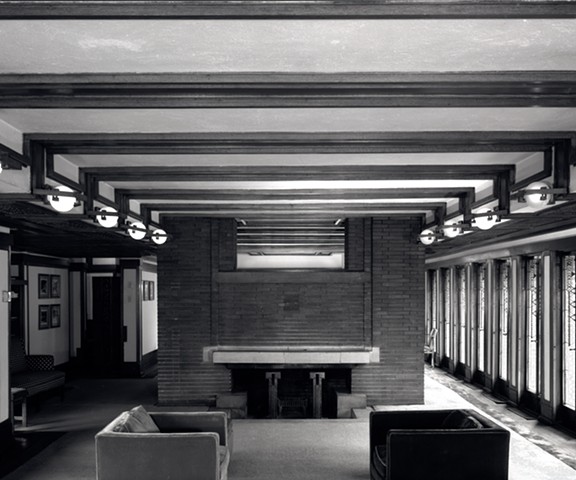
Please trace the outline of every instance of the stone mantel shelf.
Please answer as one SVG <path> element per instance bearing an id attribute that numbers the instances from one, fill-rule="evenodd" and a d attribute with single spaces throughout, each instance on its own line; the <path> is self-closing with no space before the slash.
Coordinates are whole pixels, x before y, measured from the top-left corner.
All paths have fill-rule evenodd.
<path id="1" fill-rule="evenodd" d="M 249 346 L 213 346 L 204 348 L 204 360 L 216 364 L 242 364 L 246 365 L 255 364 L 284 365 L 346 365 L 379 363 L 379 348 L 375 347 L 353 346 L 338 347 L 324 346 L 299 346 L 271 347 Z"/>

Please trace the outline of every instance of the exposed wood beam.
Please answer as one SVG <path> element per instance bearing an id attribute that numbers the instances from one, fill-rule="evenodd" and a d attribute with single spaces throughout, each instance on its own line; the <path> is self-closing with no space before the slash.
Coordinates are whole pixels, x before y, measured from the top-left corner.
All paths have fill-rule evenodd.
<path id="1" fill-rule="evenodd" d="M 174 181 L 183 182 L 188 181 L 219 182 L 242 181 L 295 181 L 318 180 L 327 181 L 350 180 L 400 180 L 409 179 L 413 180 L 470 179 L 494 179 L 501 175 L 514 176 L 514 165 L 422 165 L 404 166 L 390 165 L 380 166 L 355 166 L 267 167 L 252 167 L 248 169 L 241 167 L 138 167 L 125 168 L 121 167 L 95 167 L 82 169 L 84 172 L 94 176 L 97 180 L 109 182 L 147 181 Z"/>
<path id="2" fill-rule="evenodd" d="M 428 198 L 458 198 L 474 194 L 474 188 L 451 189 L 431 188 L 413 189 L 415 188 L 393 189 L 351 189 L 347 190 L 335 189 L 326 190 L 316 189 L 302 190 L 298 189 L 290 190 L 259 190 L 223 191 L 175 189 L 116 189 L 116 194 L 137 200 L 160 199 L 164 200 L 171 199 L 185 200 L 236 201 L 249 199 L 253 201 L 258 200 L 271 200 L 275 201 L 282 200 L 309 199 L 336 200 L 340 199 L 347 200 L 355 199 L 364 200 L 381 200 L 410 197 L 423 199 Z"/>
<path id="3" fill-rule="evenodd" d="M 10 74 L 0 75 L 0 108 L 257 108 L 380 107 L 523 107 L 531 106 L 576 107 L 576 73 L 563 71 L 551 72 L 522 72 L 372 73 L 268 73 L 132 74 Z"/>
<path id="4" fill-rule="evenodd" d="M 62 0 L 13 0 L 0 2 L 0 19 L 143 19 L 147 18 L 166 19 L 308 19 L 320 18 L 339 19 L 347 18 L 370 19 L 440 19 L 485 18 L 576 18 L 576 5 L 568 1 L 532 1 L 524 0 L 495 2 L 486 0 L 466 1 L 443 1 L 422 0 L 418 2 L 379 0 L 334 0 L 330 1 L 310 0 L 295 2 L 290 1 L 236 0 L 173 0 L 168 2 L 161 0 L 114 0 L 104 2 L 100 0 L 84 0 L 78 3 Z"/>
<path id="5" fill-rule="evenodd" d="M 522 152 L 543 151 L 559 140 L 573 140 L 576 136 L 573 132 L 475 131 L 427 132 L 386 132 L 382 133 L 366 132 L 279 132 L 185 133 L 143 134 L 26 134 L 24 140 L 26 145 L 40 142 L 48 152 L 54 154 L 140 154 L 144 155 L 159 154 L 241 154 L 296 153 L 300 154 L 327 153 L 400 153 L 445 152 Z"/>

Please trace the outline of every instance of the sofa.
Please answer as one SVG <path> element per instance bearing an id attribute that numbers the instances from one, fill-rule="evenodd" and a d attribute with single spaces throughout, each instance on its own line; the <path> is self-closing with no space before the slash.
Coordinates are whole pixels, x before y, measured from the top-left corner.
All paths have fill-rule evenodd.
<path id="1" fill-rule="evenodd" d="M 65 373 L 54 369 L 54 357 L 51 355 L 26 355 L 24 345 L 21 339 L 17 337 L 10 337 L 10 387 L 24 389 L 28 398 L 43 392 L 55 389 L 60 389 L 61 396 L 63 395 L 65 382 Z"/>
<path id="2" fill-rule="evenodd" d="M 147 412 L 141 405 L 119 415 L 95 436 L 96 450 L 96 467 L 98 480 L 124 480 L 130 478 L 142 480 L 156 480 L 163 479 L 226 480 L 232 449 L 232 424 L 225 412 Z"/>
<path id="3" fill-rule="evenodd" d="M 370 437 L 370 471 L 372 480 L 416 480 L 420 479 L 435 480 L 508 480 L 509 447 L 510 433 L 476 411 L 463 409 L 454 410 L 429 410 L 377 411 L 371 412 L 369 425 Z"/>

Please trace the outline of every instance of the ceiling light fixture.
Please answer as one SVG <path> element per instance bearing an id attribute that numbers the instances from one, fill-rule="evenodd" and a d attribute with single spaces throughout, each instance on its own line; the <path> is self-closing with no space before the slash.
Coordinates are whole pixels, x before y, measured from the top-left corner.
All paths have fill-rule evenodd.
<path id="1" fill-rule="evenodd" d="M 118 225 L 118 221 L 119 215 L 116 209 L 109 207 L 104 207 L 98 210 L 99 213 L 95 217 L 97 222 L 103 227 L 108 228 L 113 228 Z"/>
<path id="2" fill-rule="evenodd" d="M 426 229 L 421 232 L 421 233 L 419 237 L 420 242 L 425 245 L 430 245 L 434 243 L 436 239 L 437 236 L 435 232 L 431 229 Z"/>
<path id="3" fill-rule="evenodd" d="M 167 240 L 167 235 L 165 231 L 161 229 L 155 229 L 151 236 L 152 241 L 157 244 L 160 245 L 164 244 Z"/>
<path id="4" fill-rule="evenodd" d="M 57 211 L 62 213 L 71 211 L 74 207 L 76 203 L 75 192 L 70 188 L 66 186 L 57 186 L 53 188 L 59 192 L 69 195 L 51 194 L 47 196 L 48 201 L 52 208 Z"/>
<path id="5" fill-rule="evenodd" d="M 452 222 L 451 224 L 446 224 L 442 226 L 442 231 L 445 237 L 450 238 L 454 238 L 460 235 L 463 231 L 462 226 L 460 223 L 456 222 Z"/>
<path id="6" fill-rule="evenodd" d="M 553 204 L 555 200 L 555 194 L 564 194 L 568 193 L 566 189 L 556 188 L 552 188 L 550 184 L 542 181 L 532 183 L 524 190 L 518 191 L 518 202 L 525 202 L 533 208 L 541 208 L 547 205 Z"/>
<path id="7" fill-rule="evenodd" d="M 488 230 L 492 228 L 496 223 L 500 221 L 499 217 L 493 209 L 489 208 L 482 208 L 476 213 L 471 215 L 474 217 L 472 221 L 474 226 L 478 227 L 481 230 Z"/>
<path id="8" fill-rule="evenodd" d="M 136 240 L 143 240 L 146 235 L 146 227 L 140 222 L 132 222 L 128 228 L 128 232 L 131 237 Z"/>

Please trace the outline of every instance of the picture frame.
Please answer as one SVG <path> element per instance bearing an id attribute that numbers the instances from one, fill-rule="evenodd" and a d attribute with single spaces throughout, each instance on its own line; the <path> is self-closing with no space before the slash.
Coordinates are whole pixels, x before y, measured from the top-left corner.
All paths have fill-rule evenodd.
<path id="1" fill-rule="evenodd" d="M 38 277 L 38 298 L 50 298 L 50 276 L 47 274 L 39 274 Z"/>
<path id="2" fill-rule="evenodd" d="M 39 305 L 38 316 L 38 326 L 39 330 L 42 330 L 50 328 L 50 305 Z"/>
<path id="3" fill-rule="evenodd" d="M 50 312 L 50 327 L 52 328 L 56 328 L 61 326 L 61 311 L 59 303 L 54 305 L 51 305 Z"/>
<path id="4" fill-rule="evenodd" d="M 60 275 L 51 275 L 50 278 L 50 298 L 60 298 L 61 292 L 61 288 Z"/>

